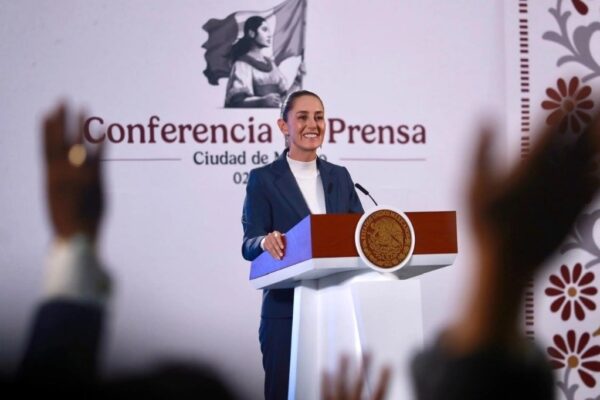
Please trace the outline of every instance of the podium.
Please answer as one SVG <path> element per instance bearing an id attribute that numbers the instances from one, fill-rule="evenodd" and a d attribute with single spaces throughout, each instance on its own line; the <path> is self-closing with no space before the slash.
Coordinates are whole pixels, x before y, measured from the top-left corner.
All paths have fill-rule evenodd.
<path id="1" fill-rule="evenodd" d="M 288 399 L 309 400 L 320 398 L 322 372 L 336 373 L 341 355 L 349 356 L 352 367 L 350 376 L 355 376 L 363 356 L 368 353 L 372 360 L 371 376 L 367 376 L 366 393 L 374 392 L 378 373 L 383 365 L 392 367 L 393 373 L 388 392 L 389 399 L 413 399 L 409 370 L 409 361 L 413 353 L 423 346 L 423 335 L 420 281 L 414 277 L 453 264 L 457 253 L 456 212 L 410 212 L 403 214 L 410 222 L 414 231 L 414 250 L 402 267 L 393 272 L 382 272 L 369 267 L 369 261 L 359 255 L 355 239 L 358 224 L 366 215 L 346 214 L 309 215 L 286 233 L 286 250 L 282 260 L 276 260 L 266 251 L 251 263 L 250 282 L 257 289 L 294 288 L 294 306 Z"/>

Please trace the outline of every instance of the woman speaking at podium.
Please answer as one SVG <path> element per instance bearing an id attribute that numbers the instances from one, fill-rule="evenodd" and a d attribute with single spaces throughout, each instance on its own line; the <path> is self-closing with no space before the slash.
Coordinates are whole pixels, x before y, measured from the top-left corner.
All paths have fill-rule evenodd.
<path id="1" fill-rule="evenodd" d="M 317 157 L 317 150 L 323 143 L 325 132 L 324 106 L 319 96 L 311 92 L 303 90 L 291 93 L 283 103 L 278 125 L 285 138 L 286 148 L 282 155 L 271 164 L 252 170 L 249 176 L 243 210 L 242 221 L 244 233 L 242 249 L 243 258 L 252 261 L 265 250 L 277 259 L 285 258 L 285 242 L 281 236 L 309 214 L 340 213 L 363 213 L 363 208 L 354 188 L 352 180 L 346 168 L 332 164 Z M 265 373 L 265 399 L 287 399 L 290 357 L 294 289 L 272 289 L 264 290 L 259 335 Z"/>

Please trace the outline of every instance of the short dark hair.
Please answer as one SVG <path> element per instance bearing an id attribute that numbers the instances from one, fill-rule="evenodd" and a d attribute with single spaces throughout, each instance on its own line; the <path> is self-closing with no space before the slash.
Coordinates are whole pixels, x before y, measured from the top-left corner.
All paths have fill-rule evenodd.
<path id="1" fill-rule="evenodd" d="M 304 96 L 312 96 L 318 99 L 324 107 L 323 101 L 316 93 L 306 90 L 299 90 L 291 93 L 287 96 L 281 107 L 281 113 L 280 115 L 283 120 L 287 121 L 289 111 L 293 108 L 294 103 L 297 98 Z"/>

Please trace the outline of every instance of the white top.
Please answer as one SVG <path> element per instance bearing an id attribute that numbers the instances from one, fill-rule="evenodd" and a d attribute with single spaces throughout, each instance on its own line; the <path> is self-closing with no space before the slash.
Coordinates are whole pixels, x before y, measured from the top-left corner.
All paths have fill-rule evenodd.
<path id="1" fill-rule="evenodd" d="M 326 214 L 326 209 L 325 198 L 323 185 L 317 165 L 316 159 L 312 161 L 306 162 L 294 160 L 288 156 L 287 160 L 291 170 L 298 184 L 302 194 L 307 204 L 311 214 Z"/>
<path id="2" fill-rule="evenodd" d="M 305 162 L 294 160 L 287 156 L 288 165 L 289 165 L 292 173 L 297 182 L 304 199 L 307 204 L 311 214 L 326 214 L 326 205 L 323 185 L 317 165 L 316 159 L 309 162 Z M 264 250 L 265 237 L 264 236 L 260 243 L 261 248 Z"/>

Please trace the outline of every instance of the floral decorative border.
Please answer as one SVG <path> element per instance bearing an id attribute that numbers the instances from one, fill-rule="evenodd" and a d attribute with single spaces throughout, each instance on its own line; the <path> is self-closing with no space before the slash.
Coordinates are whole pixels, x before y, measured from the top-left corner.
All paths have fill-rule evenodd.
<path id="1" fill-rule="evenodd" d="M 579 388 L 594 389 L 600 386 L 600 326 L 594 331 L 589 331 L 589 323 L 598 319 L 598 283 L 593 269 L 600 265 L 600 243 L 594 239 L 594 227 L 600 220 L 600 208 L 581 215 L 576 222 L 572 232 L 560 249 L 560 256 L 570 255 L 569 261 L 559 262 L 546 280 L 543 294 L 548 300 L 548 311 L 554 326 L 558 331 L 561 324 L 566 325 L 566 332 L 558 332 L 552 336 L 552 344 L 546 349 L 552 368 L 563 372 L 557 380 L 557 387 L 566 400 L 575 400 L 578 392 L 583 399 L 583 392 Z M 589 13 L 589 0 L 554 0 L 554 6 L 547 9 L 555 24 L 554 28 L 543 33 L 542 39 L 557 45 L 565 52 L 556 59 L 557 69 L 567 64 L 575 64 L 582 68 L 582 74 L 565 78 L 558 75 L 554 84 L 547 87 L 546 97 L 540 104 L 540 111 L 546 112 L 546 122 L 549 126 L 558 124 L 566 139 L 576 137 L 591 120 L 592 110 L 595 106 L 592 94 L 593 90 L 589 83 L 600 76 L 600 66 L 593 57 L 591 46 L 592 35 L 600 30 L 600 22 L 582 23 L 573 27 L 573 23 Z M 585 400 L 600 400 L 597 390 L 592 397 Z M 572 329 L 582 323 L 586 322 L 587 328 Z M 555 162 L 562 161 L 559 153 Z M 572 141 L 566 140 L 565 145 Z"/>
<path id="2" fill-rule="evenodd" d="M 591 343 L 590 342 L 592 335 L 587 332 L 582 333 L 578 338 L 575 330 L 570 330 L 563 336 L 559 335 L 555 335 L 553 339 L 553 346 L 548 347 L 547 352 L 550 357 L 550 362 L 553 368 L 558 369 L 564 369 L 563 379 L 557 382 L 558 387 L 563 393 L 567 400 L 574 400 L 576 391 L 580 386 L 576 383 L 569 383 L 571 372 L 576 371 L 582 383 L 589 388 L 595 387 L 597 382 L 592 373 L 595 372 L 600 372 L 600 361 L 596 361 L 597 357 L 600 353 L 600 345 Z M 596 396 L 598 397 L 585 399 L 588 400 L 600 400 L 600 395 Z"/>
<path id="3" fill-rule="evenodd" d="M 558 59 L 557 66 L 559 67 L 566 63 L 573 62 L 580 64 L 591 71 L 582 78 L 583 83 L 600 76 L 600 66 L 593 58 L 590 45 L 592 36 L 596 31 L 600 31 L 600 22 L 596 21 L 588 25 L 583 25 L 576 28 L 571 35 L 568 31 L 568 21 L 572 13 L 562 9 L 562 0 L 557 0 L 556 7 L 548 10 L 550 14 L 554 17 L 558 26 L 558 31 L 548 31 L 543 34 L 543 39 L 549 41 L 554 42 L 566 49 L 568 53 Z M 578 13 L 585 15 L 588 11 L 587 5 L 581 0 L 572 0 L 573 5 Z"/>
<path id="4" fill-rule="evenodd" d="M 594 240 L 593 233 L 594 226 L 600 219 L 600 209 L 589 213 L 585 213 L 580 216 L 576 222 L 573 230 L 566 242 L 560 247 L 561 255 L 573 250 L 581 250 L 594 257 L 584 265 L 585 269 L 590 269 L 599 265 L 600 265 L 600 245 Z"/>

